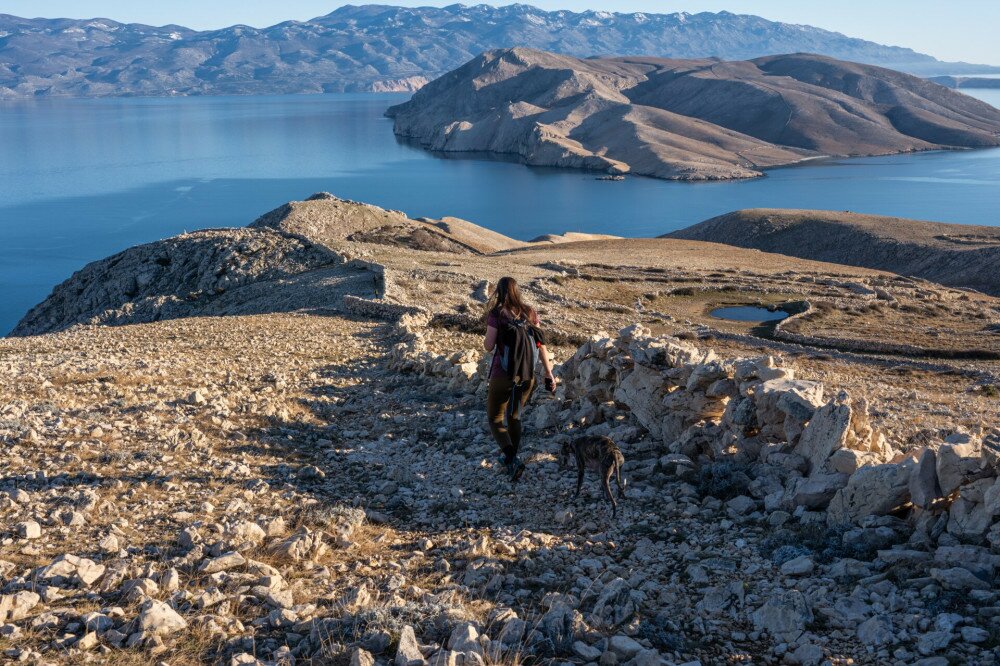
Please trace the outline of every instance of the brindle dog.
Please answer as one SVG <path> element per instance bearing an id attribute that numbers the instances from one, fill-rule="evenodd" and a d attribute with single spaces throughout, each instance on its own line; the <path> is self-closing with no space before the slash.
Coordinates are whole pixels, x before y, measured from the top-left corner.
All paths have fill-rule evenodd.
<path id="1" fill-rule="evenodd" d="M 617 514 L 617 504 L 610 489 L 610 478 L 615 475 L 619 498 L 625 499 L 625 482 L 622 478 L 621 468 L 624 463 L 624 457 L 617 445 L 609 437 L 599 436 L 584 436 L 562 442 L 559 460 L 560 467 L 564 469 L 568 467 L 570 459 L 575 459 L 577 468 L 577 489 L 574 498 L 578 497 L 581 491 L 585 471 L 589 469 L 599 471 L 605 495 L 612 506 L 613 516 Z"/>

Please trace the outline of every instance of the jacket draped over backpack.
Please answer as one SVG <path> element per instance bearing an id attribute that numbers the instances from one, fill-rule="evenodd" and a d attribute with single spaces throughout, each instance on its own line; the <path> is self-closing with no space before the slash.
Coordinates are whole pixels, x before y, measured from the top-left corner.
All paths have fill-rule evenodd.
<path id="1" fill-rule="evenodd" d="M 487 412 L 490 428 L 504 455 L 505 462 L 509 464 L 516 458 L 522 434 L 521 413 L 533 393 L 535 382 L 535 370 L 539 357 L 539 348 L 544 344 L 543 335 L 536 318 L 534 322 L 524 318 L 512 318 L 502 311 L 489 314 L 488 325 L 497 329 L 498 335 L 490 370 L 487 403 Z"/>

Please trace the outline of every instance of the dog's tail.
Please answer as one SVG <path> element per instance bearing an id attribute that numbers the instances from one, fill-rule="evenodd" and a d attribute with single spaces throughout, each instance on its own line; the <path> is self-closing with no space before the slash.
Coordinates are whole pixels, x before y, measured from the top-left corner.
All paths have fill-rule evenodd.
<path id="1" fill-rule="evenodd" d="M 619 498 L 625 498 L 625 488 L 627 484 L 627 479 L 622 478 L 622 467 L 624 463 L 624 457 L 620 452 L 616 452 L 615 457 L 616 467 L 615 471 L 616 475 L 616 481 Z"/>

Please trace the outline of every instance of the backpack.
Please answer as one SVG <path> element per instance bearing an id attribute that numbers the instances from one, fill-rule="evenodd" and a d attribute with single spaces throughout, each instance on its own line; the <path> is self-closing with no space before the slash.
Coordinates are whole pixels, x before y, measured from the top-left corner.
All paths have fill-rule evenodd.
<path id="1" fill-rule="evenodd" d="M 539 356 L 539 347 L 544 343 L 541 330 L 524 319 L 512 319 L 504 317 L 500 322 L 499 337 L 500 344 L 497 352 L 501 354 L 499 366 L 514 384 L 518 385 L 530 381 L 534 376 L 535 369 Z"/>

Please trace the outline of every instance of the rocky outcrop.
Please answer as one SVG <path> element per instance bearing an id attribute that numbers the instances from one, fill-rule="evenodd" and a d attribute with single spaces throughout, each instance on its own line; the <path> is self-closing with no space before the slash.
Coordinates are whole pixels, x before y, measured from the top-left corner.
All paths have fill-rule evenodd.
<path id="1" fill-rule="evenodd" d="M 950 224 L 842 212 L 770 209 L 748 209 L 727 214 L 663 236 L 669 238 L 715 242 L 814 260 L 885 270 L 902 275 L 915 276 L 949 286 L 973 288 L 988 294 L 1000 294 L 1000 274 L 994 269 L 1000 261 L 1000 230 L 996 227 Z"/>
<path id="2" fill-rule="evenodd" d="M 393 79 L 384 79 L 375 81 L 365 87 L 365 92 L 382 93 L 411 93 L 417 91 L 429 81 L 426 77 L 417 75 L 403 78 Z"/>
<path id="3" fill-rule="evenodd" d="M 322 191 L 303 201 L 292 201 L 266 213 L 250 224 L 249 228 L 267 228 L 302 237 L 330 248 L 341 248 L 347 244 L 366 243 L 392 246 L 416 250 L 444 252 L 458 254 L 485 253 L 522 247 L 523 243 L 463 220 L 447 217 L 441 220 L 427 218 L 413 219 L 401 211 L 387 210 L 371 204 L 343 199 Z"/>
<path id="4" fill-rule="evenodd" d="M 14 336 L 33 335 L 58 330 L 74 324 L 116 324 L 145 322 L 203 314 L 245 314 L 261 311 L 254 305 L 269 288 L 307 272 L 328 269 L 326 276 L 331 282 L 341 282 L 348 276 L 335 268 L 340 261 L 337 256 L 321 246 L 271 231 L 229 229 L 201 231 L 158 242 L 134 247 L 106 259 L 91 263 L 57 287 L 49 298 L 31 310 L 12 332 Z M 315 300 L 302 288 L 281 307 L 278 294 L 268 294 L 268 310 L 298 309 Z"/>
<path id="5" fill-rule="evenodd" d="M 391 246 L 424 252 L 466 255 L 520 247 L 522 243 L 456 218 L 414 220 L 401 213 L 319 192 L 303 202 L 290 202 L 258 218 L 246 228 L 200 231 L 134 247 L 84 267 L 56 288 L 47 299 L 28 312 L 10 335 L 19 336 L 36 335 L 61 330 L 73 325 L 120 325 L 196 316 L 239 315 L 322 309 L 341 311 L 345 295 L 364 300 L 374 298 L 391 307 L 398 292 L 383 265 L 365 258 L 367 245 Z"/>
<path id="6" fill-rule="evenodd" d="M 456 153 L 482 151 L 515 155 L 526 164 L 577 168 L 682 180 L 713 180 L 761 176 L 764 169 L 823 155 L 872 155 L 944 148 L 1000 146 L 1000 111 L 987 104 L 932 83 L 891 70 L 805 54 L 766 57 L 748 61 L 670 60 L 647 57 L 580 59 L 524 48 L 490 51 L 423 87 L 410 101 L 389 109 L 397 135 L 416 141 L 428 149 Z"/>
<path id="7" fill-rule="evenodd" d="M 59 330 L 76 324 L 119 325 L 195 316 L 252 314 L 328 307 L 337 308 L 344 294 L 377 295 L 379 282 L 372 273 L 322 246 L 305 239 L 266 229 L 227 229 L 196 232 L 129 249 L 112 257 L 91 263 L 57 286 L 50 297 L 31 310 L 12 332 L 13 336 L 35 335 Z"/>

